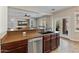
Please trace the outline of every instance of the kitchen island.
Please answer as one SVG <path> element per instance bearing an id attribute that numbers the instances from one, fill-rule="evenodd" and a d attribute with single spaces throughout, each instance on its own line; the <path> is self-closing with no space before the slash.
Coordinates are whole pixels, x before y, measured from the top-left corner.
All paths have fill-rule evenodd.
<path id="1" fill-rule="evenodd" d="M 33 30 L 29 30 L 31 31 L 8 31 L 6 35 L 2 40 L 2 44 L 7 43 L 9 43 L 22 40 L 28 40 L 33 38 L 40 37 L 43 35 L 37 32 L 39 31 Z M 23 36 L 23 32 L 26 32 L 26 36 Z"/>
<path id="2" fill-rule="evenodd" d="M 34 38 L 41 37 L 43 36 L 39 33 L 38 32 L 37 30 L 25 30 L 23 31 L 8 31 L 5 37 L 2 39 L 1 44 L 1 52 L 7 52 L 11 53 L 9 52 L 16 53 L 14 52 L 19 53 L 17 52 L 23 53 L 28 52 L 28 40 L 30 40 Z M 23 36 L 23 32 L 26 32 L 26 36 Z M 18 48 L 17 49 L 17 47 L 18 47 Z"/>
<path id="3" fill-rule="evenodd" d="M 57 36 L 54 33 L 50 33 L 50 34 L 40 34 L 38 30 L 24 30 L 24 31 L 8 31 L 6 35 L 4 38 L 3 37 L 1 42 L 1 51 L 2 53 L 28 53 L 29 50 L 28 50 L 28 47 L 29 47 L 28 43 L 30 40 L 34 40 L 38 38 L 41 38 L 43 42 L 42 43 L 41 45 L 43 45 L 41 46 L 43 50 L 41 51 L 44 52 L 44 53 L 51 52 L 53 49 L 56 49 L 59 44 L 57 45 L 57 41 L 58 39 L 56 38 Z M 26 36 L 23 35 L 23 32 L 26 32 Z M 54 39 L 54 40 L 51 40 L 51 39 Z M 52 43 L 51 45 L 50 43 Z M 48 49 L 49 51 L 47 51 Z M 54 45 L 53 45 L 54 42 Z M 50 48 L 53 48 L 53 49 Z M 55 46 L 53 47 L 53 46 Z M 53 35 L 53 36 L 52 36 Z M 59 42 L 59 41 L 58 41 Z M 39 45 L 39 44 L 38 44 Z M 34 48 L 35 49 L 35 48 Z"/>

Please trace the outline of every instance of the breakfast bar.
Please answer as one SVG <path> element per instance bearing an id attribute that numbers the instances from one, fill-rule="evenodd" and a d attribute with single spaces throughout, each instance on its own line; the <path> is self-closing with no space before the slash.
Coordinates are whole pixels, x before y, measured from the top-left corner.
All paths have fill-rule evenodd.
<path id="1" fill-rule="evenodd" d="M 31 46 L 34 45 L 32 44 L 31 43 L 29 44 L 29 42 L 34 40 L 40 39 L 41 40 L 41 43 L 37 45 L 40 45 L 41 50 L 40 50 L 41 52 L 40 53 L 44 52 L 43 53 L 48 53 L 48 52 L 51 52 L 52 50 L 56 49 L 59 44 L 57 45 L 56 41 L 57 42 L 57 39 L 56 38 L 57 36 L 54 33 L 49 33 L 49 34 L 41 34 L 41 33 L 40 34 L 38 30 L 22 30 L 22 31 L 8 31 L 4 38 L 2 38 L 2 40 L 1 40 L 1 51 L 2 53 L 33 53 L 33 51 L 30 51 L 30 49 L 33 49 L 28 47 L 30 47 L 30 44 Z M 24 35 L 23 32 L 27 33 L 25 34 L 25 37 Z M 33 47 L 34 49 L 35 50 L 35 47 Z M 36 51 L 34 51 L 36 53 Z M 52 49 L 52 48 L 54 48 Z M 52 40 L 53 39 L 53 40 Z M 41 44 L 41 45 L 40 44 Z"/>

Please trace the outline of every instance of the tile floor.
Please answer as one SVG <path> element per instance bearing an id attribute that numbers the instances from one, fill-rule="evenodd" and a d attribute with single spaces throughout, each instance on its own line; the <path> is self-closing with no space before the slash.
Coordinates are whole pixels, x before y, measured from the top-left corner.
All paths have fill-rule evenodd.
<path id="1" fill-rule="evenodd" d="M 79 53 L 79 42 L 75 42 L 67 39 L 61 38 L 60 40 L 60 44 L 59 48 L 55 49 L 57 50 L 52 51 L 52 53 Z"/>

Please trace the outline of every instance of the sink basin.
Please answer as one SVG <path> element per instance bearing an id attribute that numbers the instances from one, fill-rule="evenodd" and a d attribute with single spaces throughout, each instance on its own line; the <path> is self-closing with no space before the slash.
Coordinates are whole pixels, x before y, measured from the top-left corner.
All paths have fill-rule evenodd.
<path id="1" fill-rule="evenodd" d="M 54 33 L 52 31 L 49 31 L 45 32 L 41 32 L 41 34 L 45 34 Z"/>
<path id="2" fill-rule="evenodd" d="M 23 29 L 20 27 L 16 28 L 19 29 Z"/>

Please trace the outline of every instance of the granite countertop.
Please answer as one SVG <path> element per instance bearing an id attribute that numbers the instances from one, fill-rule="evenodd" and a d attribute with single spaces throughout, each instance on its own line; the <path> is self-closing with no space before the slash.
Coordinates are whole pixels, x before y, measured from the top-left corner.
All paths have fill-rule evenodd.
<path id="1" fill-rule="evenodd" d="M 29 40 L 37 37 L 41 37 L 44 36 L 36 31 L 28 31 L 26 32 L 26 36 L 23 36 L 23 32 L 21 31 L 11 31 L 13 32 L 9 31 L 9 33 L 8 31 L 4 38 L 2 38 L 2 44 L 7 43 L 9 43 L 22 40 Z"/>

